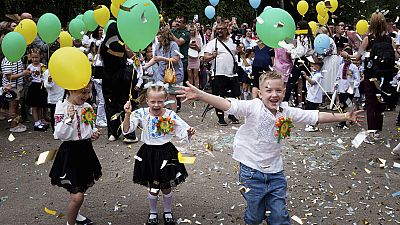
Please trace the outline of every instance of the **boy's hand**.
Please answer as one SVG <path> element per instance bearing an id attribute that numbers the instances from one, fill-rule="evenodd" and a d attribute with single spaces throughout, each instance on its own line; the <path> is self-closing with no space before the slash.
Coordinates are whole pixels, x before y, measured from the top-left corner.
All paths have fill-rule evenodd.
<path id="1" fill-rule="evenodd" d="M 187 132 L 189 137 L 191 137 L 194 133 L 195 135 L 196 131 L 195 128 L 191 127 L 189 128 L 188 128 Z"/>
<path id="2" fill-rule="evenodd" d="M 130 101 L 128 100 L 124 106 L 124 111 L 127 113 L 131 113 L 132 109 L 132 106 Z"/>
<path id="3" fill-rule="evenodd" d="M 189 87 L 179 86 L 178 87 L 179 89 L 175 92 L 179 95 L 176 96 L 179 98 L 183 98 L 185 99 L 181 102 L 186 102 L 184 101 L 195 99 L 195 100 L 200 98 L 201 90 L 192 85 L 187 81 L 186 83 L 188 86 Z"/>
<path id="4" fill-rule="evenodd" d="M 364 116 L 360 115 L 359 114 L 365 111 L 361 110 L 357 110 L 359 111 L 354 111 L 348 112 L 346 113 L 346 117 L 348 120 L 353 122 L 360 126 L 359 122 L 363 122 L 362 118 L 364 118 Z"/>

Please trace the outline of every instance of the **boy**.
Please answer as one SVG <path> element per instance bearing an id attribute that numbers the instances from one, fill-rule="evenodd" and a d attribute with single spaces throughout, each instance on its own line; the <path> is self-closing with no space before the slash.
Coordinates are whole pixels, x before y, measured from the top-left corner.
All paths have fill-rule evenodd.
<path id="1" fill-rule="evenodd" d="M 187 83 L 188 87 L 181 87 L 178 97 L 182 97 L 186 100 L 197 99 L 207 103 L 215 107 L 238 116 L 244 116 L 246 122 L 240 127 L 235 136 L 233 147 L 234 151 L 233 158 L 240 162 L 240 171 L 239 173 L 240 181 L 247 191 L 243 195 L 247 202 L 247 206 L 244 217 L 245 224 L 259 225 L 265 219 L 269 225 L 279 225 L 290 224 L 290 218 L 286 206 L 285 196 L 286 196 L 287 183 L 283 170 L 283 161 L 281 153 L 282 142 L 278 143 L 278 137 L 274 136 L 278 122 L 282 117 L 286 118 L 290 117 L 292 121 L 312 124 L 344 121 L 348 120 L 356 122 L 360 121 L 359 111 L 343 114 L 336 114 L 321 112 L 315 110 L 305 111 L 301 109 L 289 107 L 287 102 L 282 103 L 285 93 L 285 86 L 280 74 L 273 72 L 267 72 L 260 77 L 259 88 L 259 97 L 252 100 L 225 99 L 221 97 L 206 93 Z M 268 217 L 264 214 L 267 210 L 271 212 Z"/>
<path id="2" fill-rule="evenodd" d="M 305 109 L 308 110 L 317 110 L 319 106 L 322 102 L 323 91 L 320 85 L 322 83 L 323 77 L 320 71 L 323 65 L 323 61 L 317 58 L 312 58 L 314 57 L 310 56 L 306 58 L 310 63 L 310 67 L 312 72 L 310 77 L 304 71 L 303 76 L 307 81 L 306 84 L 307 91 L 306 104 Z M 319 130 L 317 124 L 309 124 L 311 125 L 306 125 L 305 131 L 310 132 L 314 132 Z"/>

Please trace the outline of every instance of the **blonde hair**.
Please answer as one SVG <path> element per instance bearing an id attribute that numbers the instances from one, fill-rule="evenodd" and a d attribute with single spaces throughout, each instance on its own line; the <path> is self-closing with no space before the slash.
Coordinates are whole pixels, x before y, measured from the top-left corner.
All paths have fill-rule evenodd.
<path id="1" fill-rule="evenodd" d="M 259 88 L 261 88 L 261 84 L 265 82 L 267 80 L 279 79 L 282 80 L 282 74 L 280 72 L 272 71 L 266 71 L 268 72 L 263 72 L 259 79 Z"/>
<path id="2" fill-rule="evenodd" d="M 163 86 L 155 85 L 153 86 L 151 86 L 146 89 L 142 90 L 141 94 L 140 95 L 137 99 L 137 102 L 142 105 L 146 100 L 150 93 L 153 92 L 157 93 L 162 92 L 164 94 L 165 98 L 167 98 L 167 94 L 166 90 Z"/>
<path id="3" fill-rule="evenodd" d="M 163 27 L 158 33 L 159 36 L 160 34 L 160 44 L 159 48 L 162 49 L 160 48 L 164 47 L 164 50 L 169 49 L 171 41 L 175 40 L 174 39 L 174 37 L 171 31 L 168 27 Z"/>
<path id="4" fill-rule="evenodd" d="M 370 33 L 376 37 L 379 37 L 384 35 L 387 31 L 387 27 L 386 20 L 383 14 L 379 12 L 373 12 L 371 16 L 369 29 Z"/>

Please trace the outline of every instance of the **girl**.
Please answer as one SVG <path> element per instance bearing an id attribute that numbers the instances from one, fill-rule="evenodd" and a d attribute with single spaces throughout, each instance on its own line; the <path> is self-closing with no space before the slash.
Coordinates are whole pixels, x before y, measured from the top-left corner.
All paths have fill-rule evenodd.
<path id="1" fill-rule="evenodd" d="M 98 180 L 102 175 L 100 163 L 96 155 L 91 142 L 99 138 L 100 132 L 94 127 L 95 121 L 95 115 L 91 106 L 86 101 L 91 96 L 92 85 L 90 82 L 85 88 L 78 90 L 73 90 L 67 91 L 67 99 L 62 102 L 60 101 L 56 104 L 55 119 L 56 124 L 55 128 L 54 137 L 63 141 L 58 151 L 49 175 L 51 178 L 52 185 L 57 185 L 66 189 L 70 194 L 70 198 L 67 209 L 67 223 L 72 225 L 76 223 L 83 224 L 93 224 L 91 220 L 79 214 L 79 210 L 84 200 L 84 194 L 89 187 L 93 186 L 95 180 Z"/>
<path id="2" fill-rule="evenodd" d="M 55 120 L 54 115 L 57 102 L 62 100 L 64 95 L 64 89 L 59 86 L 54 82 L 53 81 L 51 76 L 49 72 L 49 70 L 46 70 L 43 75 L 44 86 L 46 89 L 48 94 L 47 97 L 47 104 L 50 109 L 51 126 L 54 133 L 55 124 Z"/>
<path id="3" fill-rule="evenodd" d="M 200 62 L 199 53 L 201 49 L 201 40 L 198 36 L 198 33 L 195 25 L 191 25 L 190 28 L 190 40 L 188 54 L 188 66 L 187 70 L 188 74 L 188 79 L 190 83 L 196 85 L 194 86 L 199 87 L 199 74 Z"/>
<path id="4" fill-rule="evenodd" d="M 180 138 L 189 138 L 195 133 L 195 129 L 191 127 L 185 122 L 173 111 L 164 108 L 164 106 L 167 95 L 162 83 L 158 84 L 149 84 L 147 90 L 147 96 L 146 101 L 149 107 L 136 110 L 132 113 L 132 107 L 130 101 L 125 104 L 124 109 L 126 113 L 122 127 L 123 134 L 133 133 L 138 126 L 142 127 L 141 141 L 144 142 L 137 154 L 134 169 L 133 182 L 149 187 L 148 197 L 150 208 L 150 213 L 147 222 L 148 225 L 158 224 L 157 205 L 158 194 L 160 189 L 164 195 L 164 224 L 168 225 L 175 224 L 171 211 L 172 203 L 172 196 L 171 187 L 179 184 L 184 181 L 188 175 L 184 165 L 178 162 L 178 152 L 171 140 L 174 134 Z"/>
<path id="5" fill-rule="evenodd" d="M 47 92 L 43 85 L 43 74 L 46 70 L 46 66 L 40 62 L 40 50 L 35 48 L 34 47 L 31 51 L 30 55 L 32 62 L 27 68 L 31 73 L 31 77 L 27 78 L 32 81 L 28 88 L 27 97 L 27 105 L 32 107 L 32 114 L 34 121 L 34 131 L 47 131 L 48 125 L 44 118 L 45 113 L 47 108 L 46 109 L 47 103 Z"/>

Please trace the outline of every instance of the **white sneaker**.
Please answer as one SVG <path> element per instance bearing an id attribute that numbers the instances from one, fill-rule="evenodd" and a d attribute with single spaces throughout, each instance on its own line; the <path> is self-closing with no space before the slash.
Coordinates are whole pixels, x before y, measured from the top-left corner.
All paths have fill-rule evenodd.
<path id="1" fill-rule="evenodd" d="M 304 130 L 308 132 L 315 132 L 319 130 L 320 129 L 316 126 L 311 125 L 307 125 L 305 129 Z"/>
<path id="2" fill-rule="evenodd" d="M 10 132 L 16 133 L 20 133 L 25 132 L 27 128 L 26 127 L 25 125 L 19 124 L 17 126 L 9 129 Z"/>
<path id="3" fill-rule="evenodd" d="M 131 143 L 135 143 L 139 141 L 137 137 L 135 137 L 135 139 L 124 138 L 123 141 L 128 144 Z"/>
<path id="4" fill-rule="evenodd" d="M 99 121 L 101 122 L 96 123 L 96 126 L 103 127 L 107 127 L 107 123 L 103 121 Z"/>
<path id="5" fill-rule="evenodd" d="M 392 150 L 392 154 L 395 155 L 400 155 L 400 143 Z"/>
<path id="6" fill-rule="evenodd" d="M 115 141 L 116 139 L 116 137 L 112 135 L 109 135 L 111 136 L 107 139 L 110 141 Z"/>

